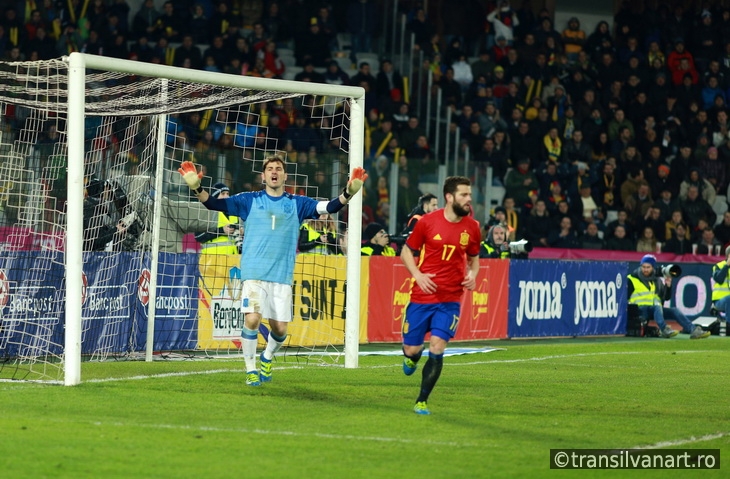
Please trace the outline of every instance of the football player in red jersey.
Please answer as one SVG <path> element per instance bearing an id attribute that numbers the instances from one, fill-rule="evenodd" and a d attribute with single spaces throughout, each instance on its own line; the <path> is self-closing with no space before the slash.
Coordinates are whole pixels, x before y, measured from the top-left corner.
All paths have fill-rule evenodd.
<path id="1" fill-rule="evenodd" d="M 443 189 L 445 207 L 424 215 L 417 223 L 401 253 L 402 261 L 414 279 L 410 300 L 406 310 L 403 325 L 403 349 L 404 357 L 403 370 L 406 375 L 413 375 L 423 351 L 425 335 L 430 331 L 429 356 L 423 369 L 420 392 L 413 410 L 418 414 L 430 414 L 427 404 L 428 398 L 440 376 L 443 364 L 443 355 L 449 340 L 454 337 L 458 325 L 461 298 L 465 289 L 474 290 L 479 267 L 479 254 L 481 235 L 479 223 L 471 215 L 471 184 L 468 178 L 460 176 L 446 178 Z"/>

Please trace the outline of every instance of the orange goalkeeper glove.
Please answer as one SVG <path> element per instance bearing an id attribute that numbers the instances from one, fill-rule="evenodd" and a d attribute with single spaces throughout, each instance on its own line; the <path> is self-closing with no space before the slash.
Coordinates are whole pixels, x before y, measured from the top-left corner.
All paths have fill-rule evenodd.
<path id="1" fill-rule="evenodd" d="M 184 180 L 187 184 L 191 190 L 196 191 L 200 189 L 201 184 L 201 180 L 203 176 L 202 172 L 198 173 L 194 163 L 189 161 L 185 161 L 181 163 L 181 167 L 177 170 L 182 176 Z"/>
<path id="2" fill-rule="evenodd" d="M 364 169 L 360 167 L 356 167 L 353 171 L 350 179 L 347 184 L 345 191 L 347 194 L 348 198 L 352 196 L 358 192 L 362 187 L 363 183 L 368 179 L 368 175 Z"/>

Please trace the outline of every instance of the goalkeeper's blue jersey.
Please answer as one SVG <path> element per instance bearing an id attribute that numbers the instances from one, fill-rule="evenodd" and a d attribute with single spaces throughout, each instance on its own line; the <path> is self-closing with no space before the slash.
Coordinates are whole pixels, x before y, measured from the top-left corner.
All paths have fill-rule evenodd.
<path id="1" fill-rule="evenodd" d="M 307 219 L 315 219 L 319 217 L 316 209 L 318 201 L 308 197 L 285 193 L 279 197 L 273 197 L 263 191 L 239 193 L 225 200 L 228 213 L 239 217 L 246 222 L 242 247 L 241 266 L 241 280 L 262 280 L 285 284 L 292 284 L 300 226 Z"/>

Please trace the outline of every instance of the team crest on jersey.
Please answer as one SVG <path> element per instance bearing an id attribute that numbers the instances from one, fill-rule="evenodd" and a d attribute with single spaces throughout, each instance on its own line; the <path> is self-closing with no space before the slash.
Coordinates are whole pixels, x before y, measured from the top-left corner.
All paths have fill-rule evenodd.
<path id="1" fill-rule="evenodd" d="M 284 202 L 283 205 L 283 210 L 286 215 L 290 215 L 292 213 L 293 209 L 293 202 Z"/>
<path id="2" fill-rule="evenodd" d="M 467 246 L 469 243 L 470 236 L 468 232 L 462 232 L 460 236 L 460 240 L 459 242 L 461 246 Z"/>

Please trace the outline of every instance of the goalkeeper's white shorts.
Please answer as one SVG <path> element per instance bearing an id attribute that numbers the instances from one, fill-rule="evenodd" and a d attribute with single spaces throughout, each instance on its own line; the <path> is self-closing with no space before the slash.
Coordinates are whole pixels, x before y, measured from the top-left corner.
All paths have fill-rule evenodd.
<path id="1" fill-rule="evenodd" d="M 263 319 L 274 320 L 282 322 L 292 322 L 292 286 L 287 284 L 277 283 L 258 280 L 245 280 L 242 286 L 241 305 L 241 309 L 244 314 L 249 313 L 259 313 Z"/>

